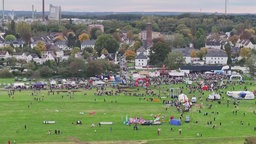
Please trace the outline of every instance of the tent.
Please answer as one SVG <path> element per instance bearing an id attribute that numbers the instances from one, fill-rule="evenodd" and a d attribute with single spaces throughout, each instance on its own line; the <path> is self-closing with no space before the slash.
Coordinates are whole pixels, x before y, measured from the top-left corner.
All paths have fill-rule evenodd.
<path id="1" fill-rule="evenodd" d="M 45 84 L 42 82 L 36 82 L 34 85 L 34 87 L 39 88 L 43 88 Z"/>
<path id="2" fill-rule="evenodd" d="M 208 90 L 208 86 L 206 85 L 205 85 L 201 88 L 204 90 Z"/>
<path id="3" fill-rule="evenodd" d="M 247 91 L 227 91 L 227 95 L 236 99 L 245 99 L 249 100 L 250 99 L 254 99 L 255 98 L 255 94 L 254 96 L 253 92 Z"/>
<path id="4" fill-rule="evenodd" d="M 188 99 L 187 95 L 186 95 L 182 93 L 182 95 L 181 93 L 178 97 L 178 99 L 180 102 L 184 102 L 188 101 Z"/>
<path id="5" fill-rule="evenodd" d="M 180 126 L 181 124 L 180 120 L 176 119 L 172 119 L 170 122 L 171 125 Z"/>
<path id="6" fill-rule="evenodd" d="M 213 100 L 220 100 L 221 96 L 220 98 L 220 95 L 213 92 L 214 93 L 209 94 L 208 99 Z"/>

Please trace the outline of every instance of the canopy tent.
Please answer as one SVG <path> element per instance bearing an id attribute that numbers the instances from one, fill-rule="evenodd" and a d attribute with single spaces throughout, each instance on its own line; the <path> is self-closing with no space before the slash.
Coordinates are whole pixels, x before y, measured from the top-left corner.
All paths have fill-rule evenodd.
<path id="1" fill-rule="evenodd" d="M 45 84 L 42 82 L 36 82 L 34 85 L 34 87 L 41 88 L 43 88 Z"/>
<path id="2" fill-rule="evenodd" d="M 208 90 L 208 86 L 206 85 L 205 84 L 202 88 L 202 90 Z"/>
<path id="3" fill-rule="evenodd" d="M 213 92 L 214 93 L 209 94 L 208 99 L 213 100 L 220 100 L 221 96 L 220 98 L 220 95 Z"/>
<path id="4" fill-rule="evenodd" d="M 249 91 L 227 91 L 227 95 L 236 99 L 247 99 L 248 100 L 256 98 L 255 97 L 254 93 Z"/>
<path id="5" fill-rule="evenodd" d="M 168 73 L 170 75 L 168 76 L 179 77 L 184 77 L 185 75 L 185 73 L 184 72 L 172 71 Z"/>
<path id="6" fill-rule="evenodd" d="M 180 126 L 181 124 L 180 120 L 176 119 L 172 119 L 170 122 L 171 125 Z"/>

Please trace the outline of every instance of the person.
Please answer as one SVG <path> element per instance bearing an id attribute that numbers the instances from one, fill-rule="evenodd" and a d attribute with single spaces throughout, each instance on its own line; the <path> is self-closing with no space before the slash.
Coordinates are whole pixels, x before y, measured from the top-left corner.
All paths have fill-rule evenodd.
<path id="1" fill-rule="evenodd" d="M 181 135 L 182 131 L 182 129 L 179 129 L 179 135 Z"/>
<path id="2" fill-rule="evenodd" d="M 8 140 L 8 144 L 11 144 L 10 140 Z"/>
<path id="3" fill-rule="evenodd" d="M 160 134 L 161 129 L 159 127 L 157 130 L 158 137 Z"/>

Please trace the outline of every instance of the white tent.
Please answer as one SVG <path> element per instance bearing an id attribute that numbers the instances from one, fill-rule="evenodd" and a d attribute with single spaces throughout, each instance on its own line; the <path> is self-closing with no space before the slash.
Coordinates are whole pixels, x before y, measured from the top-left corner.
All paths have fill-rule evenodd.
<path id="1" fill-rule="evenodd" d="M 254 99 L 255 98 L 255 94 L 254 96 L 253 92 L 247 91 L 227 91 L 227 95 L 236 99 L 248 99 L 246 100 Z"/>
<path id="2" fill-rule="evenodd" d="M 220 100 L 221 96 L 220 98 L 220 95 L 213 92 L 214 93 L 209 94 L 208 99 L 213 100 Z"/>
<path id="3" fill-rule="evenodd" d="M 182 94 L 179 95 L 178 98 L 179 101 L 182 102 L 188 101 L 188 99 L 187 95 L 186 95 L 182 93 Z"/>
<path id="4" fill-rule="evenodd" d="M 170 77 L 171 76 L 173 76 L 176 77 L 174 76 L 179 77 L 184 77 L 185 75 L 185 73 L 184 72 L 172 71 L 168 73 Z"/>
<path id="5" fill-rule="evenodd" d="M 14 85 L 13 86 L 14 88 L 23 87 L 25 86 L 25 83 L 21 83 L 17 82 L 12 84 Z"/>

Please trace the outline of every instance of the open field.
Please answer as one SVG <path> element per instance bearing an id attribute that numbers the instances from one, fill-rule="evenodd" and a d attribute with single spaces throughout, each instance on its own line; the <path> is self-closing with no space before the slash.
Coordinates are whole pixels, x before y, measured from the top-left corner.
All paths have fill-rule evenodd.
<path id="1" fill-rule="evenodd" d="M 189 113 L 185 111 L 181 126 L 173 126 L 169 124 L 170 115 L 179 118 L 181 113 L 174 107 L 168 107 L 162 104 L 162 100 L 155 102 L 147 101 L 151 96 L 144 98 L 136 96 L 129 96 L 123 93 L 113 96 L 95 96 L 96 89 L 88 90 L 81 89 L 73 94 L 63 92 L 51 94 L 46 93 L 49 91 L 36 91 L 28 90 L 15 92 L 13 97 L 9 96 L 7 90 L 0 91 L 0 122 L 1 126 L 0 131 L 0 143 L 7 143 L 8 140 L 14 140 L 18 143 L 29 144 L 35 143 L 40 144 L 65 144 L 108 143 L 153 143 L 168 143 L 183 144 L 188 143 L 196 144 L 207 143 L 212 144 L 216 143 L 235 144 L 242 144 L 245 137 L 256 135 L 254 128 L 256 124 L 255 118 L 256 100 L 240 100 L 237 108 L 233 106 L 234 99 L 229 99 L 231 104 L 227 104 L 228 97 L 225 92 L 234 88 L 237 90 L 242 90 L 246 84 L 248 90 L 255 90 L 255 83 L 251 84 L 247 83 L 242 85 L 230 86 L 226 89 L 219 91 L 223 92 L 221 102 L 213 101 L 206 101 L 205 99 L 209 92 L 205 92 L 202 101 L 198 100 L 197 104 L 202 104 L 202 109 L 197 106 L 193 106 Z M 153 120 L 155 115 L 159 115 L 164 118 L 164 123 L 161 125 L 143 126 L 139 125 L 139 130 L 133 130 L 133 125 L 127 126 L 123 124 L 126 118 L 126 114 L 130 117 L 141 117 L 147 120 Z M 150 87 L 156 93 L 163 97 L 168 97 L 164 100 L 172 100 L 168 96 L 167 90 L 171 87 L 186 87 L 184 83 L 176 85 L 164 85 L 160 87 Z M 141 87 L 140 88 L 126 89 L 132 93 L 145 93 L 145 89 Z M 182 91 L 190 97 L 194 96 L 203 96 L 197 92 L 188 95 L 188 90 L 185 88 Z M 113 125 L 104 125 L 98 126 L 98 122 L 113 122 Z M 184 122 L 186 116 L 190 116 L 192 122 L 188 123 Z M 55 124 L 43 124 L 43 121 L 55 121 Z M 62 133 L 58 135 L 54 134 L 54 130 L 60 130 Z M 75 125 L 78 120 L 82 120 L 82 125 Z M 157 128 L 161 129 L 160 135 L 157 135 Z M 233 110 L 238 110 L 238 114 L 233 114 Z M 178 134 L 178 129 L 182 129 L 182 134 Z M 97 126 L 91 127 L 92 123 Z M 217 126 L 212 128 L 213 124 Z M 207 116 L 203 115 L 208 112 Z M 208 124 L 211 120 L 212 124 Z M 51 130 L 51 134 L 47 133 Z M 213 107 L 209 108 L 210 104 Z"/>

